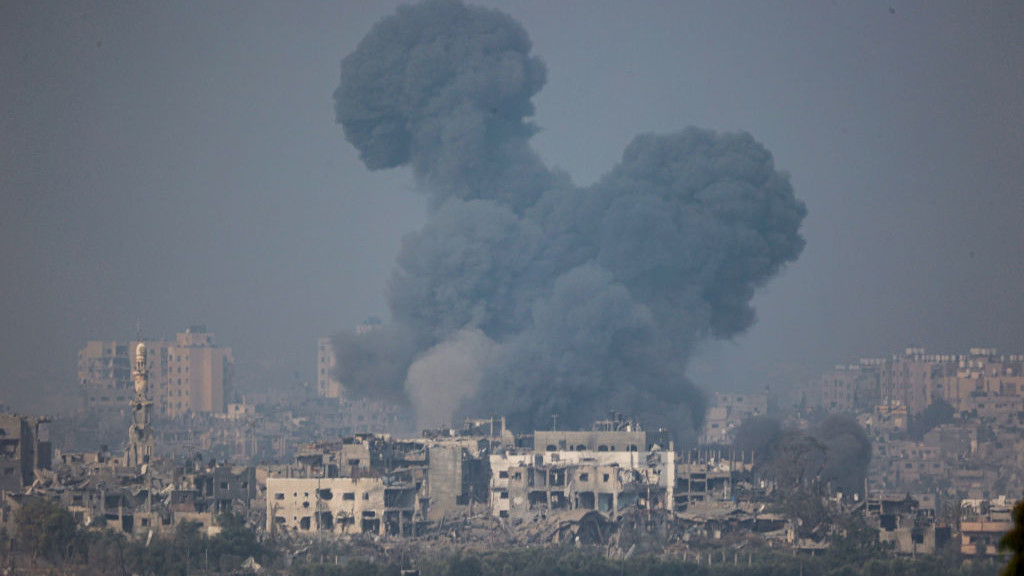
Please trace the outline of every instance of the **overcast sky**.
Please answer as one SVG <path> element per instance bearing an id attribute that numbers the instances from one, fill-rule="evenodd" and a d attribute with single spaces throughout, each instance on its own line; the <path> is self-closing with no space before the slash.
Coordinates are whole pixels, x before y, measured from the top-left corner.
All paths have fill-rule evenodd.
<path id="1" fill-rule="evenodd" d="M 138 322 L 147 337 L 169 337 L 191 324 L 205 323 L 222 344 L 233 346 L 242 387 L 314 380 L 316 338 L 352 328 L 369 316 L 386 317 L 385 290 L 402 235 L 422 226 L 425 206 L 406 170 L 368 173 L 334 121 L 332 103 L 340 61 L 396 2 L 41 2 L 12 0 L 0 3 L 0 342 L 0 401 L 32 412 L 76 406 L 75 355 L 88 339 L 133 339 Z M 708 390 L 750 390 L 801 382 L 836 363 L 893 353 L 910 344 L 949 354 L 977 345 L 1024 353 L 1024 3 L 1011 0 L 988 2 L 567 2 L 490 1 L 522 23 L 548 68 L 548 83 L 535 100 L 540 133 L 532 141 L 545 161 L 566 171 L 582 186 L 594 182 L 620 159 L 623 147 L 638 133 L 674 131 L 689 125 L 724 131 L 746 130 L 771 150 L 807 207 L 805 253 L 755 298 L 760 322 L 732 342 L 709 345 L 693 362 L 691 376 Z"/>

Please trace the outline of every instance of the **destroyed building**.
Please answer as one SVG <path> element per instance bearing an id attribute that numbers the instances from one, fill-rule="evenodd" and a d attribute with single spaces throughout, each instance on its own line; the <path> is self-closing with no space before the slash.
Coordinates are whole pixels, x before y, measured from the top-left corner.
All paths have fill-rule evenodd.
<path id="1" fill-rule="evenodd" d="M 48 440 L 41 439 L 40 434 L 45 435 L 45 425 L 50 421 L 45 418 L 33 418 L 8 414 L 0 414 L 0 489 L 8 491 L 17 491 L 29 486 L 34 482 L 37 470 L 51 468 L 52 448 Z"/>

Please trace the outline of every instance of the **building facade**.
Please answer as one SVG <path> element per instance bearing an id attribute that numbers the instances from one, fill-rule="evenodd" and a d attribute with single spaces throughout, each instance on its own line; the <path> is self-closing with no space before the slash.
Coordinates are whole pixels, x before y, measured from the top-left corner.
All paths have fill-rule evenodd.
<path id="1" fill-rule="evenodd" d="M 124 410 L 134 394 L 131 378 L 131 361 L 128 344 L 111 341 L 90 341 L 78 352 L 77 367 L 78 379 L 83 407 L 90 410 L 103 409 Z"/>
<path id="2" fill-rule="evenodd" d="M 340 382 L 335 378 L 334 373 L 336 365 L 336 357 L 331 339 L 326 337 L 317 339 L 317 392 L 320 397 L 342 399 L 342 387 Z"/>
<path id="3" fill-rule="evenodd" d="M 90 341 L 78 354 L 78 376 L 85 410 L 106 409 L 127 410 L 134 395 L 131 352 L 141 343 L 146 345 L 149 389 L 154 405 L 154 412 L 160 416 L 174 418 L 193 412 L 224 413 L 229 395 L 234 363 L 232 348 L 217 345 L 214 334 L 207 331 L 205 326 L 197 325 L 177 334 L 175 340 L 149 340 L 118 343 L 114 341 Z"/>

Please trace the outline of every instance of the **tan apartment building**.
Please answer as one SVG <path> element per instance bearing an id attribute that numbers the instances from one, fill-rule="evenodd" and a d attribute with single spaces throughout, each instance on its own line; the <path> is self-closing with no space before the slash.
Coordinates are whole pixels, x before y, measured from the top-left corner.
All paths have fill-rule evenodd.
<path id="1" fill-rule="evenodd" d="M 158 404 L 161 414 L 172 417 L 183 415 L 189 411 L 221 413 L 226 412 L 226 398 L 234 362 L 231 348 L 216 345 L 214 335 L 206 331 L 205 326 L 194 326 L 182 334 L 178 332 L 175 345 L 168 348 L 168 372 L 165 387 L 167 392 L 165 404 Z M 156 388 L 161 388 L 159 381 Z"/>
<path id="2" fill-rule="evenodd" d="M 177 417 L 192 412 L 225 413 L 234 363 L 232 349 L 217 345 L 214 334 L 206 331 L 205 325 L 196 325 L 177 335 L 174 341 L 160 340 L 146 340 L 150 392 L 157 414 L 166 417 Z M 131 376 L 131 361 L 128 351 L 134 351 L 138 342 L 91 341 L 78 353 L 78 374 L 84 409 L 110 408 L 127 409 L 134 392 Z"/>
<path id="3" fill-rule="evenodd" d="M 805 397 L 808 408 L 820 407 L 830 412 L 867 412 L 872 404 L 904 407 L 909 417 L 919 414 L 936 401 L 943 400 L 960 412 L 973 412 L 993 418 L 1015 413 L 1024 399 L 1024 355 L 1001 355 L 993 348 L 971 348 L 967 354 L 953 355 L 926 354 L 924 348 L 908 348 L 902 353 L 883 360 L 861 360 L 859 364 L 838 367 L 810 383 L 810 389 Z"/>

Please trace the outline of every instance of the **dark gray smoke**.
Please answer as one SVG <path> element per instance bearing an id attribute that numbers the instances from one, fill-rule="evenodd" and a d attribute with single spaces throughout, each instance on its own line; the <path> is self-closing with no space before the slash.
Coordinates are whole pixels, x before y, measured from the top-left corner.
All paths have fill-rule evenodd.
<path id="1" fill-rule="evenodd" d="M 857 421 L 847 416 L 832 415 L 820 423 L 814 433 L 815 438 L 825 447 L 827 458 L 820 472 L 822 480 L 831 483 L 834 488 L 847 494 L 864 493 L 864 481 L 867 475 L 872 453 L 872 445 L 866 433 Z"/>
<path id="2" fill-rule="evenodd" d="M 704 418 L 704 395 L 684 376 L 688 359 L 701 338 L 731 338 L 756 320 L 750 302 L 755 290 L 798 256 L 805 244 L 798 231 L 806 209 L 795 197 L 786 175 L 775 170 L 771 154 L 747 133 L 723 134 L 692 128 L 670 135 L 641 135 L 629 144 L 619 165 L 588 190 L 575 187 L 566 175 L 547 169 L 529 146 L 533 98 L 547 75 L 524 30 L 505 14 L 451 0 L 428 0 L 380 21 L 341 66 L 341 83 L 335 94 L 336 118 L 370 170 L 412 165 L 419 187 L 430 196 L 430 219 L 423 229 L 405 237 L 389 288 L 390 324 L 368 337 L 337 337 L 338 376 L 351 394 L 412 399 L 422 414 L 504 414 L 519 427 L 546 426 L 555 413 L 568 425 L 585 426 L 611 408 L 639 416 L 650 425 L 694 426 Z"/>

